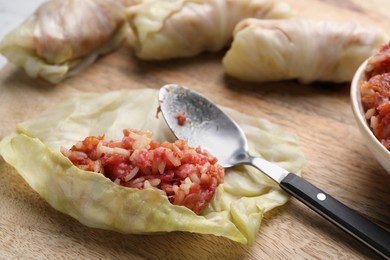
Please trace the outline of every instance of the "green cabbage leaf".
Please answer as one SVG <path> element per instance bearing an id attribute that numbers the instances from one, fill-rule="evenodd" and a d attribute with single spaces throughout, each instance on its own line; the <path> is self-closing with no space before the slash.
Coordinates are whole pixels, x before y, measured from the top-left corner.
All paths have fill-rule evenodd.
<path id="1" fill-rule="evenodd" d="M 121 139 L 123 129 L 128 128 L 151 130 L 154 134 L 153 138 L 158 141 L 173 141 L 174 137 L 161 116 L 156 116 L 158 104 L 158 92 L 152 89 L 114 90 L 106 93 L 84 93 L 70 98 L 34 118 L 19 124 L 15 132 L 4 138 L 0 143 L 0 153 L 6 162 L 13 166 L 32 188 L 55 209 L 71 216 L 87 226 L 115 231 L 123 233 L 144 234 L 178 231 L 201 233 L 225 237 L 243 244 L 252 244 L 259 230 L 263 215 L 268 211 L 287 202 L 289 197 L 279 186 L 257 170 L 248 166 L 242 166 L 226 169 L 225 182 L 218 187 L 213 199 L 200 216 L 185 207 L 171 204 L 165 196 L 152 189 L 141 190 L 120 186 L 98 173 L 84 171 L 76 167 L 60 153 L 60 146 L 69 148 L 78 141 L 90 135 L 105 135 L 105 139 Z M 243 129 L 248 138 L 251 153 L 274 162 L 288 170 L 299 174 L 304 162 L 296 137 L 284 131 L 281 127 L 264 120 L 245 115 L 231 109 L 223 108 Z"/>

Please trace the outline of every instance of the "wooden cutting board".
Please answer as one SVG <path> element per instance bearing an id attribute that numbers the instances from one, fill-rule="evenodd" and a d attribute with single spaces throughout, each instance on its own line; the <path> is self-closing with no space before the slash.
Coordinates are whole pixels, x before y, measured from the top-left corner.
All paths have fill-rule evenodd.
<path id="1" fill-rule="evenodd" d="M 16 124 L 39 113 L 74 93 L 90 91 L 102 92 L 123 88 L 158 88 L 165 83 L 180 83 L 201 92 L 221 105 L 230 107 L 253 116 L 264 118 L 281 125 L 287 130 L 296 133 L 306 158 L 306 163 L 302 173 L 304 177 L 343 202 L 385 228 L 390 230 L 390 176 L 376 161 L 363 142 L 354 121 L 350 106 L 349 84 L 323 84 L 301 85 L 293 81 L 255 84 L 243 83 L 225 76 L 220 63 L 224 53 L 204 54 L 195 58 L 175 60 L 167 62 L 146 62 L 135 59 L 129 49 L 121 49 L 100 59 L 93 65 L 79 75 L 54 86 L 41 80 L 34 80 L 27 77 L 23 71 L 8 63 L 0 73 L 0 116 L 1 120 L 0 139 L 12 132 Z M 113 259 L 365 259 L 377 259 L 377 255 L 293 198 L 285 205 L 272 211 L 265 216 L 254 246 L 244 246 L 223 238 L 179 232 L 159 235 L 125 235 L 108 231 L 88 228 L 70 217 L 54 210 L 30 188 L 18 174 L 0 158 L 0 259 L 16 258 Z M 386 0 L 316 0 L 287 0 L 301 16 L 316 19 L 327 19 L 341 21 L 357 21 L 363 24 L 379 26 L 390 33 L 390 1 Z"/>

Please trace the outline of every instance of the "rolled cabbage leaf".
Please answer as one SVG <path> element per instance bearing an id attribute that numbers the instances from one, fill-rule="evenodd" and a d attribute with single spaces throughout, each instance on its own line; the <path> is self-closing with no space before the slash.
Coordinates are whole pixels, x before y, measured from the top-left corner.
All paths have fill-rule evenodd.
<path id="1" fill-rule="evenodd" d="M 259 82 L 295 79 L 306 84 L 316 81 L 343 82 L 351 81 L 356 70 L 363 61 L 372 55 L 385 43 L 390 39 L 388 35 L 378 28 L 364 26 L 354 22 L 342 24 L 330 21 L 317 21 L 300 18 L 285 20 L 270 20 L 248 19 L 240 22 L 235 28 L 233 43 L 223 59 L 223 66 L 226 74 L 244 81 Z"/>
<path id="2" fill-rule="evenodd" d="M 128 37 L 130 31 L 125 18 L 125 10 L 126 6 L 134 4 L 139 1 L 121 0 L 52 0 L 43 3 L 38 9 L 19 26 L 5 36 L 0 45 L 0 53 L 13 63 L 24 68 L 27 74 L 33 78 L 41 77 L 52 83 L 57 83 L 67 77 L 74 75 L 95 61 L 98 56 L 118 48 Z"/>
<path id="3" fill-rule="evenodd" d="M 149 0 L 144 0 L 141 4 L 127 8 L 127 18 L 134 34 L 130 42 L 135 51 L 137 57 L 146 60 L 160 60 L 174 58 L 194 56 L 202 52 L 207 51 L 213 52 L 218 51 L 230 44 L 234 27 L 241 20 L 248 17 L 252 17 L 268 19 L 287 18 L 296 14 L 289 5 L 275 0 L 165 0 L 161 1 Z"/>
<path id="4" fill-rule="evenodd" d="M 8 164 L 13 166 L 32 188 L 54 208 L 71 216 L 87 226 L 127 233 L 140 234 L 151 234 L 158 232 L 184 231 L 222 236 L 244 244 L 252 244 L 259 229 L 263 215 L 270 210 L 287 202 L 289 196 L 262 173 L 250 167 L 242 166 L 226 169 L 224 183 L 219 185 L 213 198 L 199 216 L 186 207 L 171 204 L 166 196 L 153 189 L 142 190 L 120 186 L 99 173 L 84 171 L 73 165 L 60 151 L 61 146 L 69 148 L 78 141 L 89 135 L 104 135 L 107 140 L 121 138 L 123 129 L 128 128 L 151 130 L 155 133 L 153 138 L 157 141 L 175 141 L 174 137 L 162 117 L 156 117 L 158 91 L 152 89 L 114 90 L 106 93 L 83 93 L 73 97 L 34 118 L 19 124 L 15 133 L 9 135 L 0 142 L 0 153 Z M 248 138 L 251 153 L 274 162 L 290 171 L 300 173 L 303 163 L 303 156 L 299 148 L 296 137 L 268 121 L 248 116 L 227 108 L 223 108 L 242 127 Z"/>

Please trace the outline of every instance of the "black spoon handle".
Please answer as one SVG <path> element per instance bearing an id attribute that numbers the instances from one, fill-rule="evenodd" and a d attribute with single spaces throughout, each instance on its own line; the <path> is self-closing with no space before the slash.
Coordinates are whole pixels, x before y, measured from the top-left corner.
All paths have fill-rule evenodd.
<path id="1" fill-rule="evenodd" d="M 312 184 L 300 177 L 290 172 L 280 183 L 280 187 L 296 198 L 336 225 L 362 242 L 385 258 L 390 259 L 390 233 L 340 202 Z"/>

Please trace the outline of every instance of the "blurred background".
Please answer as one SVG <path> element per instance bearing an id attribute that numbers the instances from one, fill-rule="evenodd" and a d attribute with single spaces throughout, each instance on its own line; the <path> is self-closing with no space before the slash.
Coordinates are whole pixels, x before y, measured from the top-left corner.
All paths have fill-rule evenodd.
<path id="1" fill-rule="evenodd" d="M 3 39 L 4 36 L 18 25 L 24 21 L 29 15 L 33 13 L 38 6 L 46 0 L 0 0 L 0 39 Z M 6 59 L 2 56 L 0 56 L 0 70 L 6 63 Z"/>

